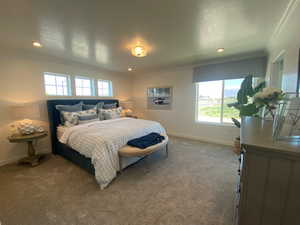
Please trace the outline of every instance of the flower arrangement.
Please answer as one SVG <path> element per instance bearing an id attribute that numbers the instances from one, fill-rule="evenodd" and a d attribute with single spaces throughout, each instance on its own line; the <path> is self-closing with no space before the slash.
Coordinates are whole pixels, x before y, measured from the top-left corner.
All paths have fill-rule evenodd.
<path id="1" fill-rule="evenodd" d="M 34 122 L 28 119 L 24 119 L 24 120 L 13 122 L 15 123 L 10 124 L 10 133 L 13 135 L 21 134 L 22 135 L 27 135 L 32 134 L 38 132 L 43 132 L 44 130 L 41 126 L 37 126 L 32 123 Z"/>
<path id="2" fill-rule="evenodd" d="M 283 100 L 283 99 L 285 95 L 282 90 L 276 88 L 268 87 L 267 87 L 262 90 L 262 91 L 255 94 L 254 97 L 254 102 L 257 106 L 259 108 L 265 107 L 267 111 L 265 111 L 267 112 L 263 115 L 266 116 L 269 114 L 271 115 L 273 120 L 274 120 L 275 116 L 274 110 L 275 111 L 279 102 L 279 101 Z"/>

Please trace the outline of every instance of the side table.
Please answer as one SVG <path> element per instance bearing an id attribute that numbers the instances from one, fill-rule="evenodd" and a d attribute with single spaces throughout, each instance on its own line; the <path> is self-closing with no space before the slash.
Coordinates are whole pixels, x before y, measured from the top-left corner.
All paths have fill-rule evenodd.
<path id="1" fill-rule="evenodd" d="M 8 137 L 9 142 L 14 143 L 20 143 L 27 142 L 28 146 L 28 157 L 26 157 L 20 160 L 19 163 L 22 164 L 29 164 L 32 166 L 36 166 L 40 164 L 40 159 L 44 156 L 40 154 L 36 154 L 33 144 L 33 141 L 39 139 L 43 138 L 47 136 L 47 132 L 38 132 L 40 133 L 36 133 L 27 135 L 21 135 L 19 134 Z"/>

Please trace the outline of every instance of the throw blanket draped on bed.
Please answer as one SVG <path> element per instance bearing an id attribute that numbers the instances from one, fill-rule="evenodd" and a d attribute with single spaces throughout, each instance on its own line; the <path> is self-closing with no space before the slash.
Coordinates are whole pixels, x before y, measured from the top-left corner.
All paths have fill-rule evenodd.
<path id="1" fill-rule="evenodd" d="M 126 145 L 128 141 L 148 134 L 154 132 L 162 134 L 166 134 L 165 129 L 157 122 L 145 120 L 129 118 L 120 118 L 111 120 L 99 121 L 87 124 L 72 127 L 66 130 L 60 140 L 60 142 L 66 144 L 80 153 L 89 158 L 90 157 L 95 168 L 95 177 L 101 188 L 104 189 L 114 178 L 119 169 L 119 163 L 118 150 L 122 147 Z"/>

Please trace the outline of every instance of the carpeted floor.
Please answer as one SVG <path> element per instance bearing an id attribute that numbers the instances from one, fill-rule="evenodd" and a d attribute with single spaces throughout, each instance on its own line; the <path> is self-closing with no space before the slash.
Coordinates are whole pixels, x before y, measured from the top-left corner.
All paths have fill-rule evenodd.
<path id="1" fill-rule="evenodd" d="M 93 177 L 75 165 L 59 156 L 52 156 L 38 167 L 32 168 L 14 165 L 0 167 L 0 224 L 5 225 L 59 225 L 63 224 L 70 225 L 232 225 L 234 194 L 237 172 L 237 158 L 232 152 L 230 147 L 205 143 L 172 137 L 169 149 L 169 156 L 166 160 L 164 152 L 160 152 L 149 157 L 128 168 L 112 182 L 108 188 L 102 191 L 98 187 Z"/>

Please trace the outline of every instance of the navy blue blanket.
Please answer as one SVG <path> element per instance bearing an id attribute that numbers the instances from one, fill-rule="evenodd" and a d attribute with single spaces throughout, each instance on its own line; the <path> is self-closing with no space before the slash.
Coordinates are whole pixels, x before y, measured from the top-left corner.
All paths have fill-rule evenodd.
<path id="1" fill-rule="evenodd" d="M 127 145 L 138 148 L 143 149 L 144 149 L 153 145 L 155 145 L 162 142 L 165 138 L 166 137 L 159 135 L 161 134 L 155 133 L 154 132 L 145 136 L 128 141 Z"/>

